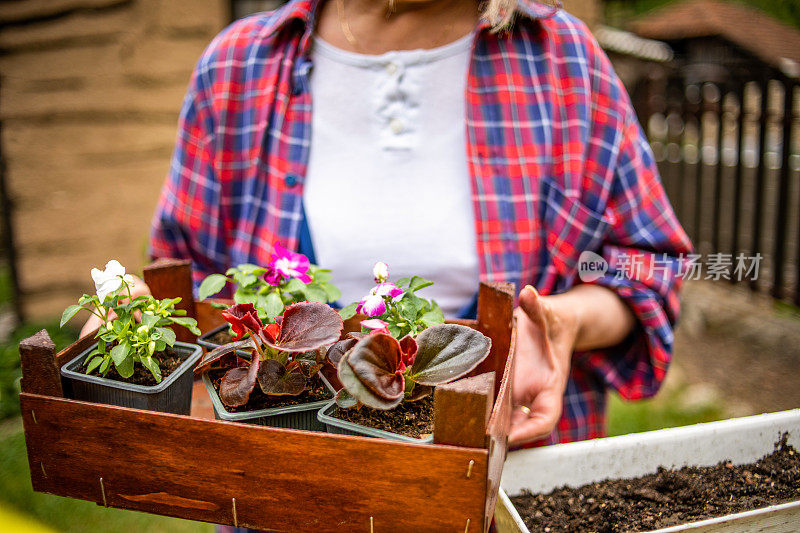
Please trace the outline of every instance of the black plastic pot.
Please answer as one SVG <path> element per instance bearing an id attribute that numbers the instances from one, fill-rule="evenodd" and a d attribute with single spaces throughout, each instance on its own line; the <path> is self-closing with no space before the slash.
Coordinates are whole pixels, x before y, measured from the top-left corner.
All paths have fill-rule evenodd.
<path id="1" fill-rule="evenodd" d="M 191 408 L 191 398 L 193 382 L 193 368 L 202 355 L 202 350 L 198 345 L 176 342 L 173 348 L 178 354 L 185 355 L 183 363 L 172 373 L 156 385 L 148 386 L 127 383 L 103 377 L 88 375 L 82 372 L 81 366 L 85 358 L 97 345 L 95 344 L 61 367 L 62 379 L 69 383 L 64 389 L 71 392 L 70 397 L 74 399 L 104 404 L 154 411 L 188 415 Z"/>
<path id="2" fill-rule="evenodd" d="M 230 421 L 274 427 L 324 432 L 326 426 L 317 419 L 317 412 L 331 400 L 324 400 L 291 406 L 277 407 L 251 411 L 237 412 L 231 412 L 227 411 L 209 377 L 207 371 L 202 378 L 211 399 L 216 419 Z M 335 392 L 330 384 L 320 372 L 320 378 L 333 397 Z"/>
<path id="3" fill-rule="evenodd" d="M 229 326 L 227 323 L 213 329 L 197 338 L 197 343 L 204 348 L 210 351 L 220 346 L 219 344 L 207 340 L 212 337 L 218 333 L 225 330 L 229 328 Z"/>
<path id="4" fill-rule="evenodd" d="M 317 416 L 320 422 L 325 425 L 328 433 L 364 436 L 408 442 L 421 443 L 433 443 L 433 435 L 423 438 L 416 438 L 369 427 L 336 418 L 331 416 L 338 408 L 335 401 L 332 401 L 319 411 Z"/>

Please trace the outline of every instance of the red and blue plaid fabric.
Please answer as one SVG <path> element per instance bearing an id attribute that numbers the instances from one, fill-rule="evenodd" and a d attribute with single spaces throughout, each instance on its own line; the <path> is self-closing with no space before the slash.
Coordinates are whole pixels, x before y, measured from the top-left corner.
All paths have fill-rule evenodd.
<path id="1" fill-rule="evenodd" d="M 466 89 L 467 157 L 472 180 L 478 255 L 482 280 L 534 285 L 543 295 L 565 291 L 578 282 L 578 260 L 582 251 L 595 251 L 609 262 L 609 270 L 594 282 L 612 288 L 638 316 L 638 328 L 623 345 L 611 349 L 575 354 L 562 418 L 549 442 L 575 441 L 603 435 L 606 391 L 610 386 L 628 400 L 654 395 L 665 375 L 670 359 L 678 307 L 678 254 L 690 252 L 690 243 L 677 221 L 660 182 L 655 163 L 625 91 L 607 59 L 584 25 L 563 11 L 522 0 L 513 30 L 499 36 L 482 23 L 475 37 Z M 310 47 L 317 0 L 294 0 L 279 10 L 236 21 L 210 44 L 195 69 L 181 114 L 176 151 L 154 220 L 151 255 L 192 259 L 197 283 L 208 274 L 242 263 L 266 264 L 275 240 L 295 249 L 303 216 L 301 203 L 311 140 Z M 668 268 L 623 276 L 619 267 L 628 254 L 638 254 L 648 262 L 666 261 Z"/>

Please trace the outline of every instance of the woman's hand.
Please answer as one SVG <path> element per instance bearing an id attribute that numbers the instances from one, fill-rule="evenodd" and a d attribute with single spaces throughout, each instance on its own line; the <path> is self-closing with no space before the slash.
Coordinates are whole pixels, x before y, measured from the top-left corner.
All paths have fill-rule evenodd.
<path id="1" fill-rule="evenodd" d="M 134 298 L 138 296 L 148 295 L 152 294 L 150 290 L 143 280 L 135 276 L 132 275 L 134 282 L 131 288 L 131 294 Z M 99 328 L 102 322 L 98 316 L 92 314 L 88 319 L 81 329 L 79 336 L 81 338 Z M 112 320 L 116 318 L 116 314 L 112 311 L 109 316 L 109 319 Z"/>
<path id="2" fill-rule="evenodd" d="M 604 348 L 621 343 L 631 331 L 635 322 L 633 314 L 624 302 L 610 289 L 597 285 L 578 285 L 565 293 L 551 296 L 540 296 L 532 286 L 526 286 L 521 293 L 515 315 L 517 319 L 516 359 L 512 394 L 515 408 L 512 414 L 509 444 L 518 445 L 546 437 L 553 431 L 562 414 L 563 398 L 568 378 L 573 351 Z"/>
<path id="3" fill-rule="evenodd" d="M 579 327 L 577 314 L 548 297 L 539 295 L 532 286 L 526 286 L 519 296 L 519 307 L 514 311 L 517 319 L 516 359 L 512 395 L 515 408 L 512 414 L 512 425 L 509 437 L 509 445 L 517 445 L 546 437 L 552 432 L 561 415 L 563 397 L 570 369 L 570 362 Z"/>

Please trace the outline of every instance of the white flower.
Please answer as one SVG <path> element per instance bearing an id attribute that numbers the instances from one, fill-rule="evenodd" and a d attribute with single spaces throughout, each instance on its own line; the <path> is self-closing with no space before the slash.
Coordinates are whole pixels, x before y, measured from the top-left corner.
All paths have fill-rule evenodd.
<path id="1" fill-rule="evenodd" d="M 119 289 L 122 284 L 123 279 L 131 287 L 134 283 L 133 276 L 125 273 L 125 268 L 116 260 L 111 260 L 105 265 L 105 270 L 101 271 L 95 268 L 91 269 L 91 275 L 95 285 L 97 295 L 102 303 L 108 295 Z"/>
<path id="2" fill-rule="evenodd" d="M 373 268 L 373 275 L 376 283 L 381 283 L 386 282 L 389 276 L 387 263 L 380 262 L 376 262 Z"/>

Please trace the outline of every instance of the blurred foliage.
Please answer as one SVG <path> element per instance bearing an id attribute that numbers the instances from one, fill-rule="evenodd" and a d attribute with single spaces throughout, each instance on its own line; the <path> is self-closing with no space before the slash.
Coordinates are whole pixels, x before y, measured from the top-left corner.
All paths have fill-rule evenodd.
<path id="1" fill-rule="evenodd" d="M 606 23 L 613 26 L 624 28 L 627 21 L 632 18 L 646 13 L 652 10 L 671 3 L 675 3 L 684 0 L 605 0 L 604 5 Z M 796 0 L 725 0 L 729 2 L 735 1 L 759 9 L 784 23 L 800 28 L 800 1 Z"/>

